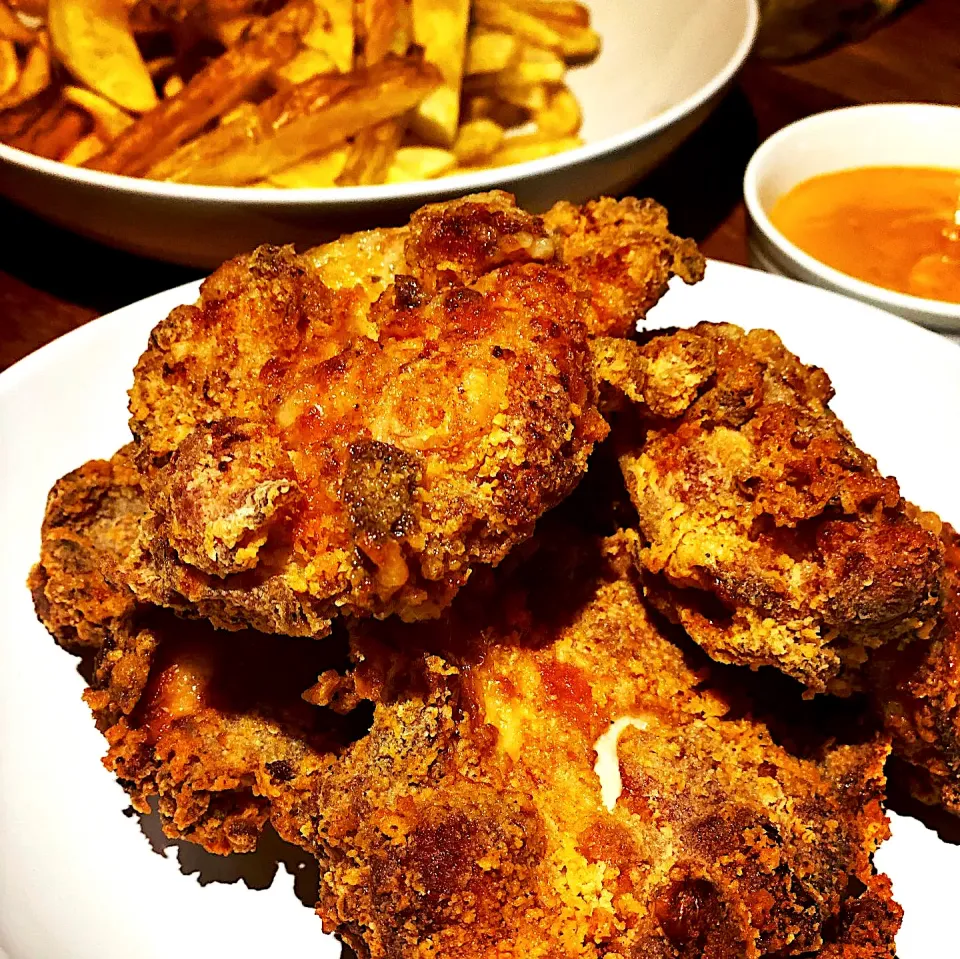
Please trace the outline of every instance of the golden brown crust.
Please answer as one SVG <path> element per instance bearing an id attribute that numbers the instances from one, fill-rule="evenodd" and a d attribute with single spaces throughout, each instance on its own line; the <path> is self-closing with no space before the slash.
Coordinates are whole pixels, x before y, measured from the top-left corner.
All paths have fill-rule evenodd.
<path id="1" fill-rule="evenodd" d="M 559 207 L 544 219 L 522 212 L 508 194 L 494 193 L 421 208 L 406 229 L 359 234 L 298 257 L 289 249 L 261 249 L 222 266 L 204 285 L 198 305 L 180 308 L 156 328 L 137 368 L 129 407 L 149 510 L 131 569 L 132 587 L 143 599 L 208 617 L 220 626 L 304 635 L 321 635 L 337 613 L 419 619 L 438 615 L 477 566 L 495 564 L 532 533 L 535 520 L 572 491 L 607 426 L 600 414 L 589 336 L 608 331 L 624 337 L 664 291 L 673 272 L 692 282 L 702 273 L 702 260 L 691 245 L 668 234 L 663 208 L 634 200 Z"/>
<path id="2" fill-rule="evenodd" d="M 705 658 L 683 652 L 660 629 L 642 604 L 623 535 L 601 544 L 562 530 L 535 538 L 540 551 L 514 575 L 499 571 L 492 582 L 473 581 L 440 622 L 403 626 L 395 622 L 359 624 L 354 631 L 354 692 L 377 702 L 372 730 L 345 753 L 315 785 L 292 789 L 278 800 L 274 821 L 282 834 L 314 850 L 321 862 L 320 917 L 363 956 L 631 956 L 698 959 L 795 954 L 891 959 L 899 914 L 886 885 L 873 876 L 869 855 L 888 830 L 882 809 L 884 741 L 816 746 L 805 756 L 777 743 L 764 722 L 732 704 L 730 690 L 712 686 Z M 636 718 L 642 727 L 622 730 L 618 753 L 623 789 L 612 810 L 605 806 L 594 764 L 596 739 L 624 715 Z"/>
<path id="3" fill-rule="evenodd" d="M 28 582 L 39 618 L 61 646 L 72 651 L 100 648 L 106 636 L 130 618 L 135 604 L 132 593 L 114 586 L 113 567 L 127 552 L 136 538 L 143 505 L 138 476 L 132 461 L 133 445 L 122 448 L 110 461 L 94 460 L 61 478 L 49 492 L 42 532 L 40 561 L 33 567 Z"/>
<path id="4" fill-rule="evenodd" d="M 334 643 L 213 630 L 141 603 L 104 634 L 88 700 L 109 743 L 106 765 L 117 774 L 139 810 L 155 795 L 165 832 L 219 853 L 251 850 L 268 817 L 284 837 L 312 849 L 322 861 L 319 914 L 363 956 L 599 956 L 609 952 L 660 959 L 773 955 L 787 948 L 842 959 L 889 959 L 899 916 L 884 879 L 872 876 L 870 854 L 887 832 L 882 808 L 884 742 L 807 743 L 802 752 L 780 742 L 727 682 L 715 686 L 705 657 L 675 645 L 642 602 L 631 561 L 631 533 L 597 541 L 556 521 L 495 574 L 481 570 L 444 618 L 430 623 L 357 625 L 352 635 L 352 671 L 338 670 Z M 115 510 L 114 469 L 95 463 L 62 480 L 51 503 L 71 501 L 77 491 L 96 507 L 81 512 L 89 529 Z M 638 718 L 643 728 L 626 728 L 615 747 L 623 788 L 611 811 L 604 805 L 594 764 L 596 739 L 623 715 Z M 365 735 L 363 701 L 376 704 L 373 726 Z M 308 698 L 333 710 L 305 703 L 298 693 L 321 675 Z"/>
<path id="5" fill-rule="evenodd" d="M 545 226 L 561 246 L 563 260 L 588 286 L 590 305 L 587 321 L 591 335 L 630 336 L 636 324 L 666 291 L 670 278 L 676 274 L 687 283 L 695 283 L 704 276 L 705 260 L 692 240 L 678 238 L 669 232 L 666 210 L 654 201 L 629 197 L 619 201 L 604 197 L 579 207 L 566 202 L 559 202 L 544 215 Z"/>
<path id="6" fill-rule="evenodd" d="M 827 404 L 834 392 L 824 371 L 801 364 L 770 331 L 744 332 L 730 325 L 701 324 L 692 330 L 655 338 L 643 348 L 649 363 L 644 396 L 654 413 L 642 415 L 632 438 L 624 441 L 621 465 L 638 514 L 644 542 L 639 554 L 651 600 L 718 661 L 753 666 L 774 665 L 816 691 L 848 692 L 870 648 L 928 633 L 938 616 L 942 551 L 937 538 L 908 516 L 895 479 L 881 476 L 872 457 L 859 450 Z"/>
<path id="7" fill-rule="evenodd" d="M 944 606 L 941 622 L 930 641 L 915 641 L 904 648 L 888 647 L 871 661 L 867 686 L 887 730 L 892 735 L 895 754 L 912 767 L 911 788 L 917 799 L 939 805 L 960 816 L 960 540 L 955 529 L 932 514 L 916 512 L 932 528 L 939 527 L 945 553 Z"/>
<path id="8" fill-rule="evenodd" d="M 144 505 L 127 446 L 110 461 L 93 461 L 62 478 L 51 491 L 42 531 L 41 558 L 30 577 L 38 615 L 60 644 L 73 651 L 93 653 L 91 684 L 83 695 L 109 745 L 104 764 L 117 775 L 138 811 L 147 811 L 149 798 L 157 795 L 163 830 L 171 837 L 189 839 L 216 853 L 251 850 L 268 816 L 270 794 L 321 766 L 343 737 L 347 722 L 304 703 L 298 694 L 331 663 L 331 645 L 248 633 L 218 634 L 208 625 L 181 621 L 170 613 L 138 602 L 118 576 L 118 563 L 132 543 Z"/>

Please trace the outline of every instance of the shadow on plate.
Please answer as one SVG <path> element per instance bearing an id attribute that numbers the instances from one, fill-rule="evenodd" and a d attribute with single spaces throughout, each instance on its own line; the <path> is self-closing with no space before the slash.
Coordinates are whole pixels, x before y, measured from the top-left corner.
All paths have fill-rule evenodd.
<path id="1" fill-rule="evenodd" d="M 901 815 L 909 816 L 916 819 L 929 829 L 933 830 L 943 842 L 960 846 L 960 817 L 955 816 L 938 807 L 925 804 L 914 798 L 908 791 L 909 769 L 895 759 L 887 764 L 888 786 L 888 808 Z"/>
<path id="2" fill-rule="evenodd" d="M 153 801 L 151 814 L 134 813 L 138 818 L 140 828 L 154 852 L 166 858 L 176 858 L 182 874 L 195 877 L 200 886 L 216 883 L 232 884 L 241 881 L 250 889 L 261 890 L 271 886 L 282 863 L 294 878 L 294 890 L 304 906 L 313 909 L 317 896 L 319 873 L 316 861 L 308 853 L 282 840 L 269 825 L 265 829 L 255 852 L 223 856 L 215 855 L 187 841 L 171 839 L 164 835 Z"/>

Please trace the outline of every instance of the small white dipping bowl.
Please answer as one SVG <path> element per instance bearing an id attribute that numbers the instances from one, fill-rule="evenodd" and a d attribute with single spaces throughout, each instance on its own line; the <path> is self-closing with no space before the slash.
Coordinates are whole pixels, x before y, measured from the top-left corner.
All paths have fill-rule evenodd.
<path id="1" fill-rule="evenodd" d="M 822 263 L 787 239 L 771 222 L 769 214 L 777 200 L 799 183 L 819 175 L 861 167 L 894 166 L 960 169 L 960 108 L 928 104 L 879 104 L 845 108 L 818 114 L 789 125 L 765 141 L 754 154 L 745 173 L 744 192 L 749 224 L 749 253 L 751 266 L 840 292 L 935 329 L 960 332 L 960 305 L 894 292 L 850 276 Z"/>
<path id="2" fill-rule="evenodd" d="M 400 222 L 422 204 L 493 188 L 508 189 L 530 210 L 540 211 L 560 199 L 580 201 L 600 194 L 620 192 L 654 167 L 703 121 L 723 93 L 751 49 L 758 22 L 757 0 L 587 0 L 603 44 L 599 57 L 589 65 L 572 69 L 568 79 L 582 106 L 584 147 L 524 164 L 410 184 L 328 189 L 261 189 L 195 186 L 151 181 L 68 167 L 0 144 L 0 193 L 50 221 L 109 245 L 172 262 L 208 268 L 263 242 L 313 244 L 352 231 Z"/>

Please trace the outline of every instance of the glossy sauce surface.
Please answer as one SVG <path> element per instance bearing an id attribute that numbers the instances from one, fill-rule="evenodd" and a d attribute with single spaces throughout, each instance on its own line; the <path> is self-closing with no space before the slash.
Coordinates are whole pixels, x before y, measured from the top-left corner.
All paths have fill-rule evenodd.
<path id="1" fill-rule="evenodd" d="M 793 243 L 825 264 L 851 276 L 888 289 L 920 297 L 956 303 L 960 302 L 960 170 L 902 167 L 865 167 L 823 175 L 800 183 L 777 201 L 771 213 L 772 223 Z"/>

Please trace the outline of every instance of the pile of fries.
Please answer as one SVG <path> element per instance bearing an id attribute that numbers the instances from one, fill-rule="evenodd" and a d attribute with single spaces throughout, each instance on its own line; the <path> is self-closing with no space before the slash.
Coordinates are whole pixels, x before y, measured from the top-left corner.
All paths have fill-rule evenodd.
<path id="1" fill-rule="evenodd" d="M 321 187 L 405 182 L 527 161 L 580 146 L 581 109 L 565 82 L 567 66 L 593 59 L 601 46 L 585 6 L 575 0 L 145 0 L 0 0 L 0 142 L 67 164 L 132 176 L 196 184 L 271 187 Z"/>

